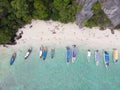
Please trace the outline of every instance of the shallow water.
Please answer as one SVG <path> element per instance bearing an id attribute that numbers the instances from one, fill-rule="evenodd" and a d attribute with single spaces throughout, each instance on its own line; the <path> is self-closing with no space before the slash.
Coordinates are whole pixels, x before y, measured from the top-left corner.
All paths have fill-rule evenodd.
<path id="1" fill-rule="evenodd" d="M 101 60 L 99 66 L 97 66 L 95 65 L 94 56 L 94 50 L 92 50 L 92 56 L 93 56 L 90 61 L 90 62 L 87 61 L 86 54 L 87 49 L 85 49 L 79 48 L 77 52 L 77 57 L 75 62 L 74 63 L 70 62 L 69 64 L 66 63 L 65 56 L 65 48 L 56 48 L 55 55 L 54 59 L 51 59 L 50 56 L 50 51 L 49 49 L 48 54 L 46 59 L 44 62 L 43 60 L 39 58 L 39 48 L 37 51 L 37 48 L 33 50 L 30 56 L 27 60 L 24 60 L 24 56 L 27 50 L 27 49 L 23 48 L 25 49 L 18 49 L 17 52 L 17 57 L 15 61 L 11 67 L 9 64 L 9 60 L 11 57 L 11 50 L 6 51 L 0 54 L 0 90 L 69 90 L 67 89 L 72 90 L 120 90 L 120 62 L 119 62 L 116 64 L 114 64 L 112 58 L 111 58 L 110 62 L 110 66 L 108 70 L 106 70 L 103 60 L 103 58 L 101 54 Z M 112 57 L 111 53 L 110 51 L 110 57 Z M 102 54 L 102 50 L 101 53 Z"/>

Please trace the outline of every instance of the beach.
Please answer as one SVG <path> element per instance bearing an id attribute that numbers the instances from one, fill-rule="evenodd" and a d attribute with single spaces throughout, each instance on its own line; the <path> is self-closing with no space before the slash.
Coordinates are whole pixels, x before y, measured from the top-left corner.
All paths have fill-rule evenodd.
<path id="1" fill-rule="evenodd" d="M 117 64 L 115 64 L 112 58 L 112 49 L 115 48 L 119 49 L 120 43 L 120 32 L 116 30 L 115 29 L 115 34 L 111 34 L 111 31 L 108 29 L 103 31 L 99 30 L 99 27 L 95 27 L 91 29 L 85 27 L 81 29 L 74 23 L 63 24 L 58 22 L 50 21 L 33 20 L 31 24 L 26 24 L 23 28 L 19 29 L 19 32 L 23 31 L 23 34 L 21 39 L 17 40 L 17 44 L 15 45 L 6 45 L 7 47 L 0 46 L 0 77 L 1 75 L 0 84 L 0 90 L 57 90 L 55 89 L 62 90 L 107 90 L 105 89 L 114 90 L 118 90 L 120 89 L 119 85 L 120 85 L 119 77 L 120 73 L 119 66 L 120 66 L 119 59 Z M 69 64 L 66 63 L 66 51 L 65 47 L 69 45 L 72 51 L 72 45 L 73 45 L 76 44 L 77 46 L 77 54 L 76 59 L 74 63 L 72 63 L 71 58 Z M 103 59 L 102 49 L 103 51 L 103 49 L 108 50 L 108 51 L 110 55 L 110 65 L 108 70 L 106 70 Z M 42 58 L 39 58 L 39 49 L 41 45 L 46 46 L 48 47 L 48 51 L 47 55 L 46 60 L 42 60 Z M 98 66 L 96 66 L 94 58 L 94 50 L 97 50 L 96 49 L 100 50 L 101 57 L 100 58 L 100 62 Z M 14 51 L 18 52 L 17 53 L 17 56 L 15 62 L 10 67 L 9 61 L 11 57 L 11 56 Z M 30 55 L 27 60 L 23 59 L 29 47 L 32 47 L 33 49 Z M 92 52 L 92 56 L 89 63 L 87 59 L 86 53 L 89 48 Z M 55 49 L 55 57 L 51 60 L 50 53 L 50 49 L 54 47 Z"/>
<path id="2" fill-rule="evenodd" d="M 93 48 L 106 49 L 115 48 L 119 48 L 120 44 L 120 43 L 117 42 L 120 42 L 120 32 L 117 30 L 113 30 L 115 31 L 115 35 L 114 33 L 113 35 L 109 29 L 105 30 L 99 30 L 99 27 L 89 28 L 85 27 L 80 29 L 75 23 L 71 23 L 65 24 L 57 22 L 51 21 L 52 20 L 48 21 L 34 20 L 29 24 L 25 25 L 23 28 L 19 29 L 19 33 L 21 31 L 23 31 L 23 34 L 21 39 L 17 40 L 17 45 L 11 46 L 7 46 L 9 47 L 20 48 L 18 47 L 25 46 L 31 46 L 40 47 L 41 45 L 50 46 L 54 46 L 52 47 L 59 46 L 64 46 L 62 47 L 70 46 L 74 44 L 76 44 L 78 46 L 83 46 Z"/>

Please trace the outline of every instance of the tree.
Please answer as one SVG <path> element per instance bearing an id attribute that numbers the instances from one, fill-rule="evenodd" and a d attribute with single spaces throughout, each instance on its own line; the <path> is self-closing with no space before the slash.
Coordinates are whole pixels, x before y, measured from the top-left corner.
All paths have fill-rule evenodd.
<path id="1" fill-rule="evenodd" d="M 27 0 L 15 0 L 11 1 L 12 10 L 16 17 L 23 20 L 23 21 L 27 22 L 31 20 L 32 18 L 31 19 L 31 14 L 29 12 L 29 5 Z"/>
<path id="2" fill-rule="evenodd" d="M 48 15 L 48 13 L 47 9 L 44 4 L 42 0 L 34 0 L 34 10 L 32 14 L 34 19 L 47 19 Z"/>
<path id="3" fill-rule="evenodd" d="M 54 0 L 53 3 L 53 13 L 56 18 L 58 15 L 58 20 L 65 23 L 70 22 L 76 21 L 75 20 L 75 16 L 77 11 L 81 9 L 81 7 L 74 1 L 76 0 Z"/>

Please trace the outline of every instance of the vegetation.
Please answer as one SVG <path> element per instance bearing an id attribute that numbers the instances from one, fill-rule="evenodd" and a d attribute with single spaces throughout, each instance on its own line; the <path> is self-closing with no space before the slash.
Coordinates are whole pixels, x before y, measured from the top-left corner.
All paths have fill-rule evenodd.
<path id="1" fill-rule="evenodd" d="M 88 20 L 84 20 L 83 23 L 84 25 L 91 28 L 92 27 L 99 26 L 102 27 L 100 26 L 105 26 L 109 24 L 111 24 L 110 20 L 108 19 L 106 15 L 101 8 L 101 6 L 99 2 L 96 2 L 93 6 L 92 8 L 93 12 L 93 16 Z"/>
<path id="2" fill-rule="evenodd" d="M 24 24 L 29 23 L 32 19 L 36 19 L 47 20 L 51 19 L 57 21 L 64 22 L 62 23 L 74 22 L 77 11 L 81 9 L 81 6 L 76 3 L 76 0 L 0 0 L 0 43 L 8 43 L 14 41 L 13 38 L 15 35 L 19 27 L 20 29 Z M 92 8 L 93 12 L 93 16 L 89 20 L 85 20 L 84 19 L 83 24 L 88 27 L 101 26 L 106 26 L 107 24 L 111 24 L 111 23 L 107 17 L 104 13 L 101 8 L 101 6 L 99 2 L 96 2 L 93 6 Z M 120 28 L 120 25 L 119 26 Z"/>
<path id="3" fill-rule="evenodd" d="M 12 40 L 14 35 L 15 37 L 16 31 L 17 33 L 18 28 L 22 27 L 24 24 L 28 23 L 33 19 L 37 19 L 48 20 L 50 19 L 63 22 L 64 23 L 71 22 L 75 21 L 75 16 L 76 12 L 81 8 L 75 1 L 77 0 L 0 0 L 0 43 L 4 43 L 11 42 L 11 38 Z"/>

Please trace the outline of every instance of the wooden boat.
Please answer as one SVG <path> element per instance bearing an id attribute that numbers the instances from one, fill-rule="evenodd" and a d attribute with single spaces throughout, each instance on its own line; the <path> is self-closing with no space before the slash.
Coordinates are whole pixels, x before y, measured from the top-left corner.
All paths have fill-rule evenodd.
<path id="1" fill-rule="evenodd" d="M 16 58 L 16 54 L 17 55 L 15 51 L 12 55 L 11 59 L 10 60 L 10 64 L 11 66 L 14 62 Z"/>
<path id="2" fill-rule="evenodd" d="M 27 52 L 25 56 L 25 59 L 27 59 L 31 53 L 32 51 L 32 47 L 30 47 Z"/>
<path id="3" fill-rule="evenodd" d="M 70 56 L 71 58 L 70 51 L 70 47 L 66 47 L 66 60 L 68 64 L 70 61 Z"/>
<path id="4" fill-rule="evenodd" d="M 104 61 L 106 69 L 108 69 L 109 65 L 109 59 L 110 61 L 109 57 L 109 53 L 106 51 L 104 51 Z"/>
<path id="5" fill-rule="evenodd" d="M 43 45 L 42 47 L 41 45 L 39 53 L 39 57 L 42 58 L 43 49 Z"/>
<path id="6" fill-rule="evenodd" d="M 118 61 L 118 50 L 117 49 L 113 49 L 113 59 L 116 64 Z"/>
<path id="7" fill-rule="evenodd" d="M 47 47 L 44 47 L 42 55 L 44 61 L 46 59 L 47 55 Z"/>
<path id="8" fill-rule="evenodd" d="M 95 53 L 95 58 L 96 66 L 98 66 L 100 61 L 100 54 L 98 50 L 96 50 Z"/>
<path id="9" fill-rule="evenodd" d="M 51 51 L 51 58 L 54 58 L 55 52 L 55 48 L 52 48 Z"/>
<path id="10" fill-rule="evenodd" d="M 88 48 L 87 54 L 87 58 L 88 62 L 90 62 L 91 54 L 91 52 Z"/>
<path id="11" fill-rule="evenodd" d="M 73 45 L 72 56 L 72 60 L 73 64 L 76 58 L 76 53 L 77 55 L 76 51 L 77 53 L 76 45 Z"/>

